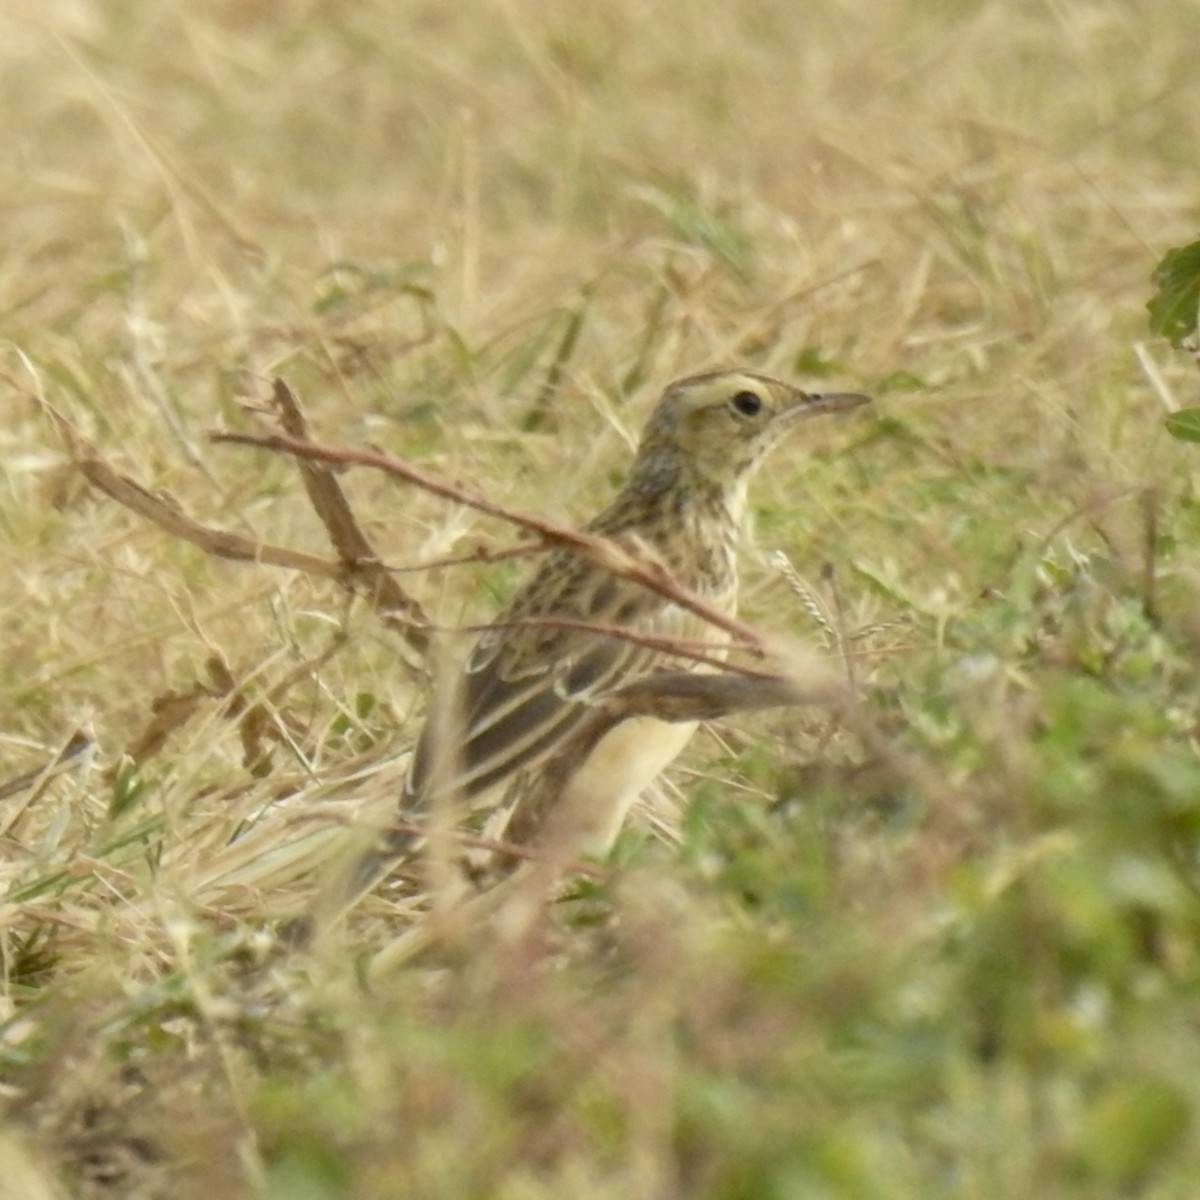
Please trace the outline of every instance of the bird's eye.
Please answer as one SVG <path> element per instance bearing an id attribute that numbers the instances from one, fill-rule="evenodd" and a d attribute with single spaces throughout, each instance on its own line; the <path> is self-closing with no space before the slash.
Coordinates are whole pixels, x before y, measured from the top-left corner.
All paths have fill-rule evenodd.
<path id="1" fill-rule="evenodd" d="M 748 390 L 739 392 L 733 397 L 731 402 L 736 412 L 747 417 L 755 416 L 760 412 L 763 406 L 763 401 L 757 393 Z"/>

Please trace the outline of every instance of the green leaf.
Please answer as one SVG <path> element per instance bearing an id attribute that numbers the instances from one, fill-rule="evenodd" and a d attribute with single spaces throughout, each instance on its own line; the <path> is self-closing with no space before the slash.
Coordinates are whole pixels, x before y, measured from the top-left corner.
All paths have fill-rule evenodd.
<path id="1" fill-rule="evenodd" d="M 1148 1077 L 1115 1082 L 1101 1095 L 1083 1121 L 1079 1139 L 1077 1164 L 1086 1176 L 1128 1186 L 1135 1185 L 1181 1143 L 1192 1116 L 1186 1096 L 1175 1086 L 1159 1079 Z"/>
<path id="2" fill-rule="evenodd" d="M 714 211 L 700 200 L 681 190 L 649 187 L 642 190 L 641 197 L 664 217 L 678 236 L 693 244 L 702 246 L 726 262 L 742 279 L 748 279 L 752 272 L 753 260 L 751 240 L 728 219 Z"/>
<path id="3" fill-rule="evenodd" d="M 844 372 L 845 368 L 836 359 L 826 356 L 819 347 L 809 346 L 800 350 L 794 358 L 793 369 L 795 374 L 819 377 L 826 377 Z"/>
<path id="4" fill-rule="evenodd" d="M 927 385 L 920 377 L 909 371 L 899 370 L 885 376 L 873 385 L 873 391 L 879 394 L 898 391 L 906 392 L 923 391 Z"/>
<path id="5" fill-rule="evenodd" d="M 1166 429 L 1170 435 L 1182 441 L 1200 442 L 1200 408 L 1192 407 L 1169 414 L 1165 420 Z"/>
<path id="6" fill-rule="evenodd" d="M 108 806 L 108 817 L 117 818 L 135 806 L 145 790 L 145 782 L 134 763 L 126 762 L 120 768 L 113 782 L 112 794 Z"/>
<path id="7" fill-rule="evenodd" d="M 1147 303 L 1151 331 L 1167 338 L 1175 343 L 1196 332 L 1200 297 L 1200 241 L 1168 251 L 1153 272 L 1152 279 L 1158 289 L 1157 294 Z"/>

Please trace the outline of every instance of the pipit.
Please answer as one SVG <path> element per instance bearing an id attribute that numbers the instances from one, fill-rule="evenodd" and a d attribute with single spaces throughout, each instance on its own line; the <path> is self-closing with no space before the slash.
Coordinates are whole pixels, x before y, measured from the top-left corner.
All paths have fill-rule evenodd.
<path id="1" fill-rule="evenodd" d="M 479 638 L 452 695 L 437 703 L 416 745 L 401 804 L 403 834 L 394 831 L 366 874 L 377 879 L 382 864 L 413 848 L 412 824 L 447 812 L 458 825 L 471 814 L 489 836 L 536 843 L 549 825 L 568 834 L 567 852 L 601 855 L 610 849 L 635 799 L 682 750 L 696 726 L 636 715 L 610 729 L 569 772 L 548 813 L 521 810 L 537 774 L 570 740 L 598 699 L 664 665 L 662 648 L 618 636 L 621 629 L 661 638 L 723 643 L 728 635 L 681 606 L 571 548 L 552 550 L 491 629 Z M 725 614 L 734 615 L 738 593 L 737 548 L 750 476 L 771 447 L 793 426 L 812 416 L 856 408 L 869 398 L 849 393 L 812 394 L 760 374 L 740 370 L 692 376 L 670 384 L 648 420 L 626 482 L 610 505 L 584 528 L 617 541 L 663 566 L 678 584 Z"/>

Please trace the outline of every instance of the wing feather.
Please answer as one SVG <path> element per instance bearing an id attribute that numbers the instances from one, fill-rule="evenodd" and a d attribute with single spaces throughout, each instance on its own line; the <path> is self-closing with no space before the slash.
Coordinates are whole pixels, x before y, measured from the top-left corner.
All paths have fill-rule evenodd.
<path id="1" fill-rule="evenodd" d="M 531 624 L 492 631 L 480 638 L 460 682 L 456 703 L 446 706 L 446 717 L 428 723 L 419 740 L 406 786 L 405 806 L 420 809 L 436 796 L 452 796 L 470 801 L 517 772 L 543 762 L 586 718 L 590 697 L 641 675 L 656 656 L 653 651 L 622 638 L 555 626 Z M 545 615 L 648 629 L 665 604 L 646 590 L 604 573 L 572 553 L 555 553 L 513 601 L 500 623 Z M 431 779 L 435 758 L 451 764 L 445 779 Z M 442 738 L 452 738 L 450 754 L 434 755 Z"/>

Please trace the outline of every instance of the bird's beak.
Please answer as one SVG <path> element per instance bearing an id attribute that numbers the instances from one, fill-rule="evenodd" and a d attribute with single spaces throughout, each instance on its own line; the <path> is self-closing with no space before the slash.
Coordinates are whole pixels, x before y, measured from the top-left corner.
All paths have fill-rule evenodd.
<path id="1" fill-rule="evenodd" d="M 796 391 L 794 402 L 788 406 L 787 416 L 797 419 L 829 413 L 847 411 L 872 402 L 870 397 L 862 394 L 834 392 L 830 393 L 808 393 Z"/>

